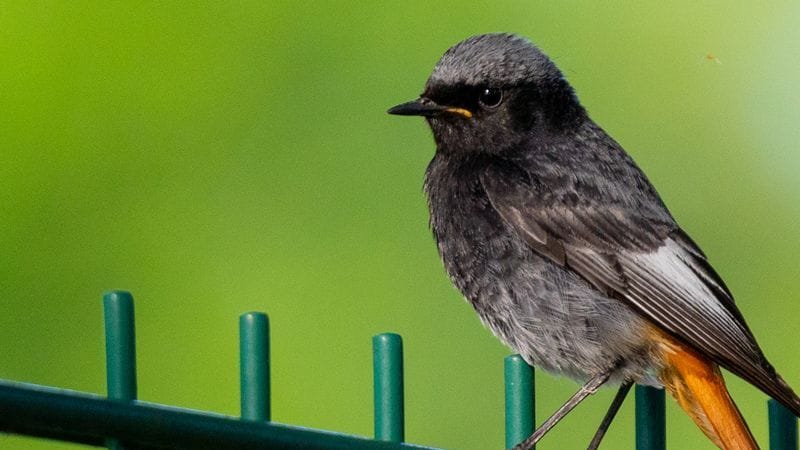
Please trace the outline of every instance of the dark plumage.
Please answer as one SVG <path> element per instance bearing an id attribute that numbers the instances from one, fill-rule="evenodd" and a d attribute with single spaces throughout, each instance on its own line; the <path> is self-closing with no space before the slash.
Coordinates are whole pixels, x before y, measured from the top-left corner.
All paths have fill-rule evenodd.
<path id="1" fill-rule="evenodd" d="M 474 36 L 449 49 L 436 66 L 420 99 L 392 108 L 389 113 L 426 116 L 436 142 L 436 153 L 426 172 L 425 187 L 428 196 L 433 234 L 449 277 L 477 311 L 484 323 L 501 339 L 533 365 L 583 381 L 610 369 L 614 380 L 660 385 L 655 375 L 663 368 L 646 330 L 652 325 L 750 382 L 800 415 L 800 400 L 767 362 L 728 290 L 696 244 L 679 227 L 644 174 L 619 145 L 588 117 L 569 84 L 551 61 L 529 41 L 509 33 Z"/>

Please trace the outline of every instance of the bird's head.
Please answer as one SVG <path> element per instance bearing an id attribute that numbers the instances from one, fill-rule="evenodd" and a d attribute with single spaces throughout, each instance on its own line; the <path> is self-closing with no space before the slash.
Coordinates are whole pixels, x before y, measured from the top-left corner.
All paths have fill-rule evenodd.
<path id="1" fill-rule="evenodd" d="M 437 63 L 425 86 L 425 90 L 418 99 L 390 108 L 389 114 L 425 116 L 431 127 L 437 144 L 437 151 L 448 153 L 468 153 L 501 154 L 517 149 L 527 140 L 543 137 L 548 133 L 557 133 L 569 128 L 586 116 L 570 86 L 552 61 L 529 41 L 514 34 L 486 34 L 471 37 L 450 48 Z"/>

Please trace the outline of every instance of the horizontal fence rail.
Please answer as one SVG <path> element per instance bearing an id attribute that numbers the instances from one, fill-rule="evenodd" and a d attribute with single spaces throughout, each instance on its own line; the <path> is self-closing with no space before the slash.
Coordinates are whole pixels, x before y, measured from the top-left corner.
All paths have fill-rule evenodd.
<path id="1" fill-rule="evenodd" d="M 133 297 L 126 291 L 112 291 L 103 297 L 106 340 L 107 397 L 51 387 L 0 380 L 0 431 L 71 442 L 117 450 L 178 448 L 185 449 L 229 448 L 242 449 L 334 449 L 439 450 L 434 448 L 405 443 L 403 360 L 402 338 L 397 334 L 387 333 L 373 336 L 374 424 L 374 439 L 370 438 L 271 422 L 269 319 L 265 313 L 253 312 L 240 315 L 240 376 L 241 418 L 145 402 L 137 400 L 136 357 Z M 535 421 L 534 371 L 518 354 L 504 359 L 505 403 L 505 448 L 511 448 L 532 434 Z M 664 450 L 666 446 L 664 391 L 650 387 L 636 386 L 636 450 Z M 798 450 L 797 418 L 779 403 L 771 399 L 768 406 L 770 450 Z"/>
<path id="2" fill-rule="evenodd" d="M 432 449 L 428 447 L 377 441 L 366 438 L 274 423 L 259 423 L 226 416 L 135 401 L 123 403 L 83 393 L 65 391 L 46 387 L 16 383 L 0 382 L 0 413 L 3 431 L 62 440 L 96 446 L 104 446 L 106 438 L 113 437 L 133 449 L 159 449 L 170 448 L 193 449 L 225 448 L 238 449 L 355 449 Z"/>

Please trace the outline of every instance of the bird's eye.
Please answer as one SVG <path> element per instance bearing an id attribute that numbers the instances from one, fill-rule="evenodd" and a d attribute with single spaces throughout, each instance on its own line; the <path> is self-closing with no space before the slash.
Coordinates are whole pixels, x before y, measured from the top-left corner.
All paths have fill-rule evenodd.
<path id="1" fill-rule="evenodd" d="M 496 88 L 483 88 L 481 91 L 478 99 L 481 104 L 486 107 L 492 108 L 496 107 L 501 103 L 503 98 L 501 89 Z"/>

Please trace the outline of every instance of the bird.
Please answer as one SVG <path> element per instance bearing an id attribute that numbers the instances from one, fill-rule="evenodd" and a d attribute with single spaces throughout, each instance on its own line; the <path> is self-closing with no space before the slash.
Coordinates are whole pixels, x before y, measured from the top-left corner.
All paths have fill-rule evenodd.
<path id="1" fill-rule="evenodd" d="M 726 368 L 800 416 L 800 399 L 768 361 L 734 301 L 733 295 L 698 245 L 678 224 L 649 180 L 626 151 L 589 116 L 571 85 L 550 58 L 528 39 L 513 33 L 489 33 L 470 37 L 449 48 L 436 64 L 419 98 L 390 108 L 388 114 L 425 117 L 437 147 L 425 173 L 424 185 L 430 216 L 429 224 L 442 262 L 451 281 L 476 311 L 483 324 L 530 365 L 583 383 L 581 389 L 516 449 L 529 448 L 573 408 L 603 385 L 619 385 L 619 390 L 589 447 L 595 449 L 633 383 L 665 388 L 702 431 L 720 449 L 757 449 L 758 445 L 726 387 L 720 368 Z"/>

